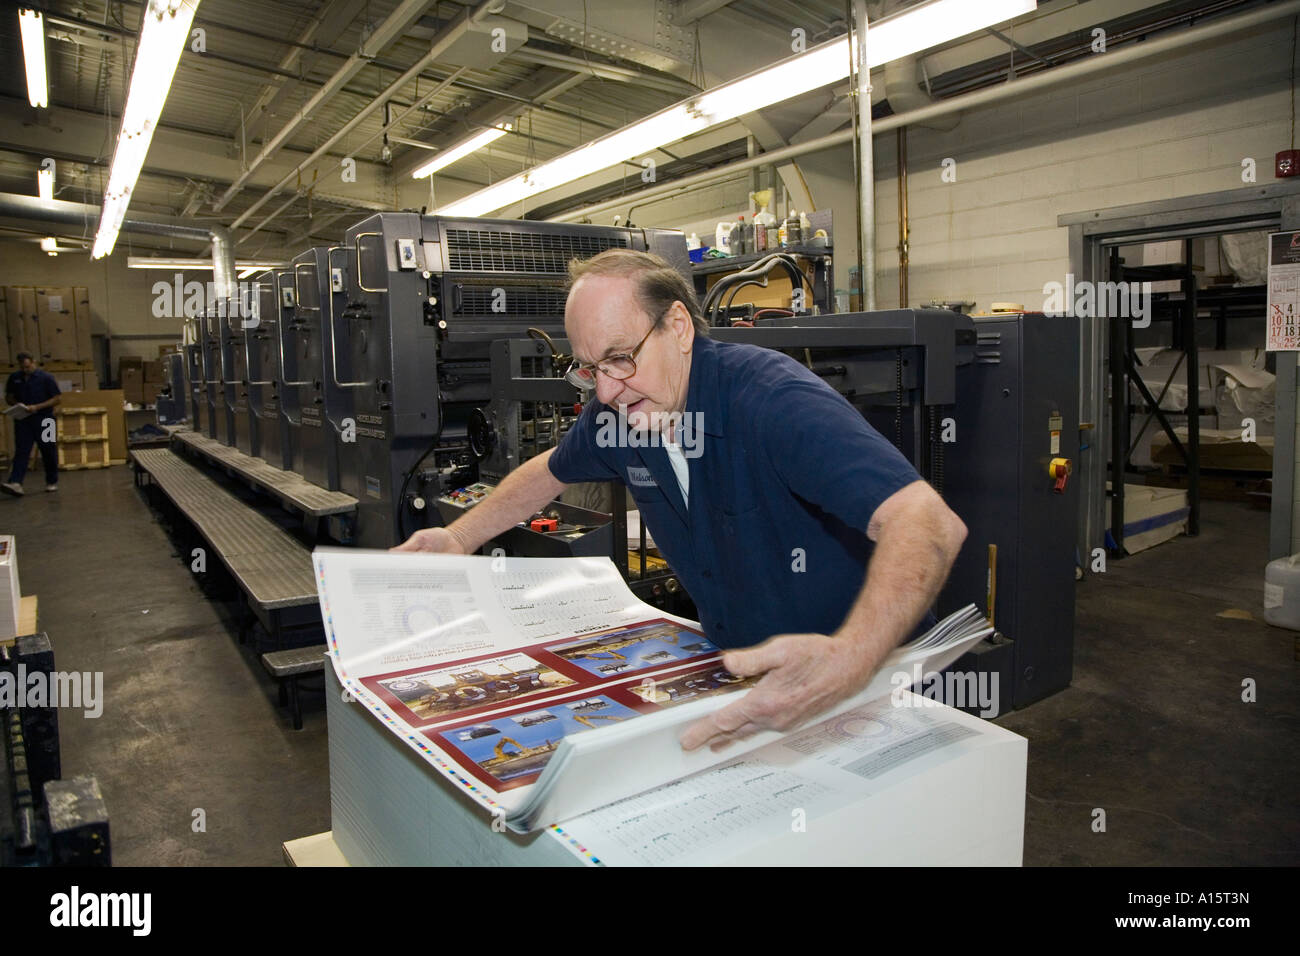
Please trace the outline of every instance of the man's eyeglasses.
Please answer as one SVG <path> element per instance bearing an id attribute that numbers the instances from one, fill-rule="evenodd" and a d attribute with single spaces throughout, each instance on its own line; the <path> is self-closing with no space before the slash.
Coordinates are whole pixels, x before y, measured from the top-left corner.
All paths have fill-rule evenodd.
<path id="1" fill-rule="evenodd" d="M 597 383 L 596 372 L 598 371 L 615 380 L 625 380 L 635 375 L 637 369 L 635 358 L 650 336 L 663 323 L 661 319 L 656 321 L 638 344 L 628 353 L 612 355 L 596 363 L 584 364 L 574 361 L 564 375 L 566 380 L 577 387 L 587 390 L 594 389 Z"/>

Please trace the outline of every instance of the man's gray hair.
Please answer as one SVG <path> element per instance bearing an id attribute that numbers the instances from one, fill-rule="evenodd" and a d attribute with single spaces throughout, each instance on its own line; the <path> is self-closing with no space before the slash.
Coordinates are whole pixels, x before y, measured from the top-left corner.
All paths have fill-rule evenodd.
<path id="1" fill-rule="evenodd" d="M 610 248 L 586 260 L 571 260 L 568 267 L 571 290 L 579 280 L 588 276 L 616 276 L 636 279 L 636 297 L 647 314 L 658 324 L 675 302 L 681 302 L 690 314 L 697 336 L 709 336 L 709 326 L 703 316 L 693 289 L 685 278 L 664 259 L 651 253 L 621 248 Z"/>

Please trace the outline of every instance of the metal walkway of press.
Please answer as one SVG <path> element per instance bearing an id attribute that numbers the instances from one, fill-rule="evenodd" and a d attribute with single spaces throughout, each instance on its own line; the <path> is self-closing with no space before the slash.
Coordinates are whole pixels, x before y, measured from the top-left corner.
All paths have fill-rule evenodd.
<path id="1" fill-rule="evenodd" d="M 283 471 L 185 427 L 168 426 L 172 448 L 139 448 L 129 451 L 137 485 L 156 485 L 180 517 L 188 523 L 221 561 L 245 597 L 249 614 L 241 618 L 240 639 L 245 640 L 254 621 L 259 622 L 277 646 L 294 643 L 294 631 L 320 627 L 317 593 L 309 548 L 319 537 L 325 521 L 335 518 L 349 523 L 356 513 L 356 498 L 314 485 L 295 473 Z M 250 502 L 223 484 L 221 474 L 248 489 L 256 498 Z M 275 516 L 280 510 L 301 520 L 302 538 Z"/>
<path id="2" fill-rule="evenodd" d="M 290 629 L 319 624 L 318 601 L 309 547 L 281 526 L 221 485 L 217 480 L 169 449 L 139 449 L 130 451 L 137 485 L 155 485 L 222 563 L 245 596 L 250 614 L 261 624 L 276 643 L 282 643 Z M 241 622 L 240 640 L 245 639 L 251 621 Z"/>
<path id="3" fill-rule="evenodd" d="M 352 497 L 322 488 L 197 433 L 175 426 L 166 428 L 174 444 L 202 462 L 198 465 L 170 448 L 137 448 L 130 451 L 136 486 L 156 487 L 174 511 L 222 562 L 244 598 L 247 614 L 240 614 L 239 639 L 243 644 L 257 621 L 277 648 L 261 655 L 263 666 L 279 684 L 280 705 L 289 707 L 294 729 L 302 729 L 300 681 L 324 669 L 326 647 L 319 641 L 321 621 L 310 546 L 257 504 L 240 497 L 202 466 L 206 463 L 256 495 L 272 499 L 279 509 L 301 518 L 304 537 L 314 543 L 325 521 L 333 517 L 350 521 L 357 505 Z M 182 555 L 188 562 L 192 555 L 187 549 Z"/>
<path id="4" fill-rule="evenodd" d="M 342 520 L 345 526 L 340 536 L 346 539 L 357 508 L 357 499 L 344 493 L 325 489 L 308 481 L 296 473 L 275 468 L 262 459 L 249 456 L 234 448 L 200 433 L 180 427 L 169 428 L 174 447 L 200 459 L 247 485 L 254 491 L 274 498 L 288 511 L 301 517 L 304 531 L 313 542 L 323 537 L 323 524 L 331 518 Z"/>

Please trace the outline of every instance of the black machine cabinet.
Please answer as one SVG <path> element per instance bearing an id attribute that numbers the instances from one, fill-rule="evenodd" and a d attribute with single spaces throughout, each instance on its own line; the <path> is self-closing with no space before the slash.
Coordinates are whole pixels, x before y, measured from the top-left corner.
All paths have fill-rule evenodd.
<path id="1" fill-rule="evenodd" d="M 201 323 L 195 322 L 193 328 L 194 342 L 184 345 L 182 350 L 188 398 L 188 419 L 190 427 L 198 433 L 206 434 L 208 427 L 207 387 L 205 382 L 204 351 L 201 338 Z"/>
<path id="2" fill-rule="evenodd" d="M 946 445 L 946 500 L 967 525 L 968 536 L 939 603 L 945 613 L 973 601 L 984 610 L 988 591 L 994 592 L 993 624 L 1011 640 L 1009 673 L 1001 675 L 1002 700 L 1018 708 L 1067 687 L 1072 677 L 1078 490 L 1073 478 L 1060 479 L 1051 474 L 1054 460 L 1071 469 L 1079 460 L 1078 395 L 1078 319 L 1037 314 L 1016 314 L 975 319 L 977 339 L 974 362 L 958 371 L 954 441 Z"/>
<path id="3" fill-rule="evenodd" d="M 222 393 L 231 430 L 226 442 L 246 455 L 257 456 L 253 446 L 252 422 L 249 412 L 249 400 L 246 345 L 244 339 L 245 324 L 255 321 L 252 317 L 245 318 L 238 310 L 227 308 L 224 315 L 218 314 L 222 376 Z"/>
<path id="4" fill-rule="evenodd" d="M 781 349 L 807 365 L 862 412 L 875 428 L 896 444 L 967 525 L 968 535 L 936 608 L 943 615 L 971 603 L 985 611 L 991 582 L 996 586 L 993 622 L 1000 633 L 952 665 L 959 671 L 996 675 L 999 708 L 1026 704 L 1067 687 L 1072 674 L 1077 494 L 1068 477 L 1060 487 L 1050 468 L 1067 469 L 1078 459 L 1078 330 L 1074 320 L 1020 314 L 978 319 L 939 309 L 903 310 L 761 320 L 752 328 L 714 329 L 715 338 Z M 995 567 L 990 577 L 991 545 L 996 547 Z"/>
<path id="5" fill-rule="evenodd" d="M 357 441 L 340 445 L 340 489 L 359 499 L 355 544 L 370 547 L 391 547 L 419 528 L 442 521 L 432 503 L 443 491 L 475 481 L 476 461 L 468 443 L 472 418 L 491 399 L 490 344 L 495 339 L 526 337 L 531 327 L 555 336 L 562 335 L 568 263 L 616 247 L 657 251 L 689 276 L 684 237 L 679 232 L 523 221 L 452 219 L 408 213 L 379 213 L 349 228 L 346 235 L 347 300 L 337 327 L 337 352 L 346 354 Z"/>
<path id="6" fill-rule="evenodd" d="M 233 443 L 234 429 L 224 390 L 223 336 L 222 331 L 224 320 L 213 306 L 202 317 L 201 335 L 207 428 L 207 436 L 225 444 Z"/>
<path id="7" fill-rule="evenodd" d="M 300 420 L 295 468 L 306 480 L 331 490 L 340 490 L 340 446 L 355 440 L 353 402 L 347 370 L 348 355 L 336 347 L 341 337 L 346 347 L 346 332 L 339 333 L 336 326 L 346 305 L 346 251 L 341 247 L 316 247 L 296 257 L 293 262 L 295 304 L 294 332 L 302 385 L 295 386 Z"/>
<path id="8" fill-rule="evenodd" d="M 277 393 L 280 421 L 276 466 L 290 471 L 297 466 L 302 425 L 301 412 L 305 388 L 310 386 L 312 379 L 308 357 L 310 322 L 298 313 L 296 306 L 295 275 L 293 269 L 279 269 L 264 274 L 261 299 L 272 312 L 275 333 L 266 340 L 267 349 L 274 351 L 278 377 Z"/>
<path id="9" fill-rule="evenodd" d="M 162 424 L 181 424 L 187 421 L 190 396 L 186 370 L 187 355 L 181 353 L 169 353 L 161 357 L 164 374 L 164 386 L 156 401 L 157 419 Z"/>
<path id="10" fill-rule="evenodd" d="M 245 319 L 243 331 L 247 368 L 247 411 L 251 436 L 252 455 L 261 458 L 274 467 L 285 468 L 288 446 L 287 423 L 281 412 L 282 375 L 280 365 L 279 345 L 281 312 L 276 296 L 274 273 L 268 271 L 258 274 L 253 281 L 251 301 L 256 303 L 252 316 Z"/>

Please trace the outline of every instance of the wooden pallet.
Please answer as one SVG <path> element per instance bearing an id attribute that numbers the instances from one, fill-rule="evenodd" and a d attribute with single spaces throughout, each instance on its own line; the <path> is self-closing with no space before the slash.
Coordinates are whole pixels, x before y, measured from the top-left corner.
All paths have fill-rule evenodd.
<path id="1" fill-rule="evenodd" d="M 110 466 L 108 408 L 91 406 L 63 408 L 56 410 L 60 420 L 58 435 L 58 465 L 60 470 L 66 471 L 104 468 Z"/>

